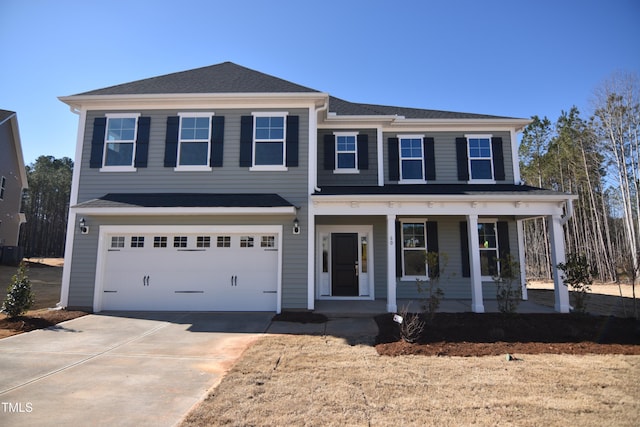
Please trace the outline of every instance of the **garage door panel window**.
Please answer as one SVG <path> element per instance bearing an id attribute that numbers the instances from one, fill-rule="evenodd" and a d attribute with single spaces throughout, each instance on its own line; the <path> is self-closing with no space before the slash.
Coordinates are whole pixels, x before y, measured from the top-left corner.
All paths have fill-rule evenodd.
<path id="1" fill-rule="evenodd" d="M 124 248 L 125 244 L 125 237 L 123 236 L 112 236 L 111 239 L 111 248 Z"/>
<path id="2" fill-rule="evenodd" d="M 144 246 L 144 240 L 145 240 L 144 236 L 132 236 L 131 239 L 131 245 L 129 245 L 133 248 L 143 248 Z"/>
<path id="3" fill-rule="evenodd" d="M 241 236 L 240 241 L 240 247 L 245 248 L 250 248 L 254 247 L 254 237 L 252 236 Z"/>
<path id="4" fill-rule="evenodd" d="M 275 248 L 275 236 L 262 236 L 261 239 L 261 247 L 264 248 Z"/>
<path id="5" fill-rule="evenodd" d="M 174 242 L 173 247 L 176 248 L 186 248 L 187 246 L 188 239 L 187 236 L 174 236 Z"/>
<path id="6" fill-rule="evenodd" d="M 154 239 L 154 243 L 153 247 L 156 248 L 166 248 L 167 246 L 167 237 L 165 236 L 155 236 Z"/>
<path id="7" fill-rule="evenodd" d="M 197 248 L 210 248 L 211 246 L 211 237 L 209 236 L 197 236 L 197 240 L 196 244 Z"/>
<path id="8" fill-rule="evenodd" d="M 231 237 L 229 236 L 217 236 L 217 247 L 220 248 L 230 248 L 231 246 Z"/>

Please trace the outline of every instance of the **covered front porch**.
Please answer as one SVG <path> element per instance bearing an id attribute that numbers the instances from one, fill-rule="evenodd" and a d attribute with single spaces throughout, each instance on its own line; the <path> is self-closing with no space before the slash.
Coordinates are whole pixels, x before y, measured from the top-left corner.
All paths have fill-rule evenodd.
<path id="1" fill-rule="evenodd" d="M 393 194 L 383 188 L 368 194 L 347 194 L 354 189 L 332 187 L 332 192 L 324 190 L 312 196 L 311 216 L 314 229 L 309 243 L 311 251 L 309 268 L 314 280 L 309 283 L 308 308 L 316 311 L 335 310 L 339 312 L 344 308 L 369 312 L 396 312 L 410 301 L 419 299 L 415 291 L 415 279 L 428 280 L 428 268 L 419 271 L 409 269 L 408 262 L 415 258 L 415 252 L 410 252 L 403 223 L 423 224 L 424 233 L 417 237 L 416 244 L 424 252 L 447 253 L 450 262 L 447 280 L 451 285 L 447 288 L 439 311 L 458 312 L 470 311 L 479 313 L 497 311 L 493 279 L 487 272 L 487 260 L 502 257 L 506 252 L 519 262 L 523 300 L 519 308 L 520 312 L 549 312 L 550 309 L 527 301 L 522 222 L 531 218 L 546 217 L 549 229 L 554 279 L 554 311 L 564 313 L 570 312 L 568 288 L 562 284 L 562 273 L 556 266 L 565 261 L 564 232 L 563 227 L 571 214 L 571 204 L 575 196 L 521 186 L 508 186 L 499 191 L 477 191 L 475 186 L 466 186 L 464 191 L 448 193 L 439 186 L 436 194 Z M 351 233 L 355 274 L 352 294 L 333 293 L 332 253 L 339 247 L 332 247 L 334 238 L 342 238 L 347 233 Z M 494 223 L 494 242 L 500 240 L 503 232 L 502 242 L 487 246 L 481 232 L 486 223 Z M 361 274 L 363 262 L 367 268 L 366 275 Z M 494 249 L 494 253 L 487 257 L 487 249 Z M 366 263 L 362 256 L 367 249 Z"/>

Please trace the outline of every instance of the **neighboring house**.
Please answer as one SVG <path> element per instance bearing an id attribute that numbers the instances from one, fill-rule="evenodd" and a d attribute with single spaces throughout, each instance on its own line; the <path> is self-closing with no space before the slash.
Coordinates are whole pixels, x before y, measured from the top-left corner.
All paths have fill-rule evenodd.
<path id="1" fill-rule="evenodd" d="M 217 65 L 161 76 L 60 98 L 80 115 L 61 299 L 61 306 L 95 310 L 153 310 L 280 311 L 284 309 L 314 309 L 317 300 L 383 300 L 389 311 L 397 311 L 397 299 L 418 297 L 414 280 L 428 277 L 424 251 L 447 253 L 445 298 L 471 299 L 473 311 L 484 312 L 484 299 L 495 299 L 495 286 L 491 277 L 500 267 L 496 259 L 510 253 L 515 259 L 523 260 L 522 222 L 525 218 L 548 217 L 554 264 L 564 261 L 563 227 L 574 196 L 520 184 L 516 136 L 530 120 L 482 115 L 354 103 L 228 62 Z M 556 310 L 569 312 L 568 294 L 556 269 Z"/>
<path id="2" fill-rule="evenodd" d="M 20 225 L 26 222 L 25 215 L 21 210 L 23 193 L 28 187 L 16 112 L 0 110 L 0 261 L 12 264 L 19 261 L 21 251 L 17 248 L 19 239 Z"/>

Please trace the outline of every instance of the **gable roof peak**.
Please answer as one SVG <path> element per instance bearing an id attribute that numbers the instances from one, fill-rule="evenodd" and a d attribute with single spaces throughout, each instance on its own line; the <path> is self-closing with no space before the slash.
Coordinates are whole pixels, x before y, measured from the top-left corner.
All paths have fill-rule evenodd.
<path id="1" fill-rule="evenodd" d="M 227 61 L 222 63 L 139 80 L 81 93 L 76 95 L 128 95 L 173 94 L 235 93 L 319 93 L 319 91 Z"/>

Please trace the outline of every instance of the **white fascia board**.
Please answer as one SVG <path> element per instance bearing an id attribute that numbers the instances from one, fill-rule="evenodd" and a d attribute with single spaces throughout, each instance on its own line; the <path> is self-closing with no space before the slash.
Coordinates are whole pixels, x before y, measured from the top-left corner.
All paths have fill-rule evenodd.
<path id="1" fill-rule="evenodd" d="M 460 195 L 455 194 L 449 195 L 433 195 L 411 194 L 405 195 L 382 194 L 378 195 L 317 195 L 311 196 L 312 201 L 317 203 L 328 202 L 433 202 L 449 202 L 453 201 L 476 202 L 507 201 L 518 202 L 516 201 L 539 202 L 551 202 L 555 203 L 578 199 L 578 195 L 567 194 L 545 195 L 522 195 L 500 194 Z"/>
<path id="2" fill-rule="evenodd" d="M 213 215 L 296 215 L 296 210 L 294 206 L 288 207 L 249 207 L 245 208 L 239 207 L 199 207 L 195 208 L 173 207 L 149 207 L 135 208 L 137 207 L 124 208 L 72 207 L 71 211 L 78 215 L 115 216 L 157 216 L 161 215 L 180 216 Z"/>
<path id="3" fill-rule="evenodd" d="M 76 95 L 59 97 L 58 99 L 72 108 L 92 110 L 100 109 L 107 110 L 172 108 L 193 109 L 210 108 L 214 105 L 218 108 L 309 108 L 309 106 L 322 106 L 327 102 L 328 94 L 323 93 L 203 93 L 201 94 L 155 94 L 133 95 Z"/>

